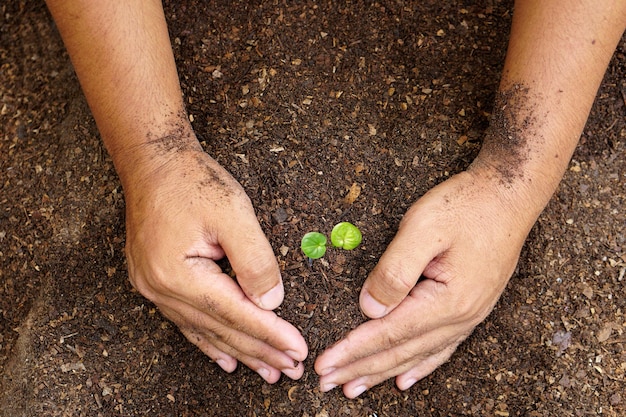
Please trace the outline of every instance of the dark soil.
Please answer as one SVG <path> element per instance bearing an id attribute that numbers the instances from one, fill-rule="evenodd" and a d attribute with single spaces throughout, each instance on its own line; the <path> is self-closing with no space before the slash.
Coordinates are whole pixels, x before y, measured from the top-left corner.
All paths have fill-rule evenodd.
<path id="1" fill-rule="evenodd" d="M 626 39 L 622 41 L 610 65 L 576 153 L 558 191 L 530 234 L 515 275 L 494 311 L 445 365 L 404 393 L 388 381 L 349 401 L 337 390 L 321 395 L 312 361 L 325 348 L 364 320 L 357 306 L 359 288 L 392 237 L 405 210 L 427 190 L 471 164 L 487 127 L 506 49 L 512 2 L 499 0 L 342 2 L 322 1 L 166 1 L 165 7 L 187 107 L 203 146 L 241 182 L 250 197 L 282 267 L 287 296 L 278 313 L 300 328 L 311 348 L 303 379 L 268 385 L 245 366 L 227 375 L 191 344 L 128 283 L 124 257 L 124 201 L 121 186 L 100 139 L 62 43 L 42 0 L 17 0 L 0 4 L 0 416 L 455 416 L 545 416 L 626 415 L 626 234 Z M 312 229 L 328 233 L 336 221 L 351 221 L 363 229 L 364 243 L 353 252 L 332 251 L 310 268 L 298 249 L 301 236 Z"/>

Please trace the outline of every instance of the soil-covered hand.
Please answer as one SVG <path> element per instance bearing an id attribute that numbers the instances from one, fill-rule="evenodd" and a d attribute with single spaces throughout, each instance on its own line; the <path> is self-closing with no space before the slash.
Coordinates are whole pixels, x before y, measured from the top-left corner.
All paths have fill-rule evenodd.
<path id="1" fill-rule="evenodd" d="M 345 396 L 352 398 L 388 378 L 395 377 L 397 386 L 404 391 L 448 360 L 456 348 L 491 311 L 514 270 L 525 238 L 535 218 L 524 214 L 524 209 L 516 206 L 515 191 L 494 176 L 482 176 L 473 172 L 463 172 L 432 189 L 414 204 L 404 217 L 397 234 L 364 284 L 360 296 L 361 309 L 371 320 L 361 325 L 321 355 L 316 361 L 315 368 L 320 375 L 320 390 L 327 391 L 342 384 Z"/>
<path id="2" fill-rule="evenodd" d="M 256 218 L 250 201 L 241 187 L 220 165 L 201 150 L 193 147 L 173 152 L 165 148 L 166 159 L 140 176 L 125 181 L 127 208 L 127 253 L 130 280 L 141 293 L 156 304 L 164 315 L 176 323 L 185 336 L 229 373 L 235 369 L 238 360 L 257 372 L 270 384 L 280 379 L 281 372 L 296 380 L 303 375 L 302 361 L 307 357 L 307 345 L 297 329 L 271 311 L 282 303 L 284 292 L 280 272 L 273 252 Z M 227 257 L 237 277 L 236 281 L 222 271 L 215 261 Z"/>

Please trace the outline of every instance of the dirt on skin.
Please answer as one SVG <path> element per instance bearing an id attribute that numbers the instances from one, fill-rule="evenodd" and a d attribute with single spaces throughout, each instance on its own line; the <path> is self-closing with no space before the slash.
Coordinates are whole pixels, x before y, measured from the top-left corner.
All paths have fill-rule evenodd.
<path id="1" fill-rule="evenodd" d="M 481 149 L 497 161 L 496 166 L 501 182 L 509 185 L 523 175 L 523 167 L 529 158 L 526 138 L 530 135 L 535 135 L 540 126 L 533 108 L 528 108 L 529 88 L 519 84 L 514 84 L 513 86 L 496 94 L 489 126 L 485 134 Z M 535 140 L 542 140 L 542 138 L 535 138 Z"/>
<path id="2" fill-rule="evenodd" d="M 232 173 L 248 193 L 280 263 L 287 294 L 278 313 L 300 329 L 311 349 L 303 379 L 269 385 L 244 366 L 227 375 L 208 359 L 128 283 L 124 255 L 124 200 L 121 186 L 98 134 L 61 41 L 42 1 L 19 0 L 0 4 L 0 416 L 6 416 L 426 416 L 547 416 L 626 415 L 625 285 L 626 259 L 626 79 L 626 42 L 623 38 L 606 74 L 578 148 L 560 187 L 528 238 L 516 272 L 492 314 L 473 333 L 446 364 L 404 393 L 390 380 L 349 401 L 337 390 L 321 395 L 312 362 L 318 354 L 364 320 L 357 305 L 360 286 L 392 238 L 405 210 L 429 189 L 467 167 L 476 155 L 492 114 L 509 31 L 512 2 L 498 0 L 353 2 L 309 1 L 165 1 L 165 8 L 189 117 L 204 149 Z M 310 267 L 298 248 L 303 233 L 316 229 L 327 234 L 338 221 L 349 221 L 362 228 L 363 244 L 352 252 L 333 250 Z"/>

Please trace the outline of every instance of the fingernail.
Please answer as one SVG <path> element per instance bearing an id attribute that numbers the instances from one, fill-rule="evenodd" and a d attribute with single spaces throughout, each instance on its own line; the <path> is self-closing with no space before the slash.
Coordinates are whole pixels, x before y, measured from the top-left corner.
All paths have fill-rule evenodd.
<path id="1" fill-rule="evenodd" d="M 332 383 L 329 383 L 321 385 L 320 390 L 322 392 L 327 392 L 337 387 L 337 384 Z"/>
<path id="2" fill-rule="evenodd" d="M 228 362 L 222 359 L 217 359 L 216 362 L 224 371 L 229 372 Z"/>
<path id="3" fill-rule="evenodd" d="M 270 374 L 270 371 L 265 368 L 259 368 L 257 371 L 257 372 L 263 379 L 267 380 Z"/>
<path id="4" fill-rule="evenodd" d="M 301 354 L 295 351 L 291 350 L 286 350 L 284 353 L 296 361 L 300 362 L 300 360 L 302 360 L 301 356 L 302 356 Z M 297 365 L 298 364 L 294 365 L 297 366 Z"/>
<path id="5" fill-rule="evenodd" d="M 321 376 L 324 376 L 329 374 L 333 372 L 336 368 L 332 367 L 331 367 L 324 369 L 319 372 L 320 377 Z"/>
<path id="6" fill-rule="evenodd" d="M 361 307 L 365 314 L 372 318 L 378 318 L 383 317 L 386 313 L 387 307 L 376 300 L 366 291 L 363 291 L 361 299 Z"/>
<path id="7" fill-rule="evenodd" d="M 276 286 L 264 294 L 260 297 L 259 301 L 261 308 L 268 310 L 272 310 L 278 307 L 282 302 L 284 295 L 284 289 L 282 283 L 281 283 Z"/>
<path id="8" fill-rule="evenodd" d="M 302 370 L 297 367 L 294 368 L 284 369 L 281 370 L 281 372 L 293 380 L 295 380 L 299 379 L 302 375 Z"/>
<path id="9" fill-rule="evenodd" d="M 353 397 L 357 397 L 367 390 L 367 387 L 364 385 L 360 385 L 353 389 L 352 393 Z"/>
<path id="10" fill-rule="evenodd" d="M 417 380 L 412 378 L 405 381 L 404 388 L 403 386 L 402 390 L 406 390 L 413 386 L 417 381 Z"/>

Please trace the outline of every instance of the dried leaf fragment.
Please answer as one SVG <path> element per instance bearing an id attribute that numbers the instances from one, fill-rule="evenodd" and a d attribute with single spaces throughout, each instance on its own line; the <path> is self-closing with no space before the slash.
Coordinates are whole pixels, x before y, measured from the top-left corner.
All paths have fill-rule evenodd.
<path id="1" fill-rule="evenodd" d="M 350 188 L 348 192 L 344 198 L 345 203 L 350 204 L 354 203 L 354 202 L 359 196 L 362 189 L 357 183 L 353 183 Z"/>

